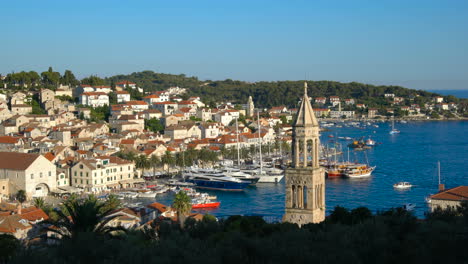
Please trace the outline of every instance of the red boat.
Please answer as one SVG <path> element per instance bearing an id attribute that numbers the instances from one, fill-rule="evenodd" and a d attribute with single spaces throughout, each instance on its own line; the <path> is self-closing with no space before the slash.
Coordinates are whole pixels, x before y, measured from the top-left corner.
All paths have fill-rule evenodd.
<path id="1" fill-rule="evenodd" d="M 192 205 L 192 209 L 196 209 L 209 208 L 218 208 L 220 206 L 220 202 L 199 202 L 201 203 L 193 204 Z"/>

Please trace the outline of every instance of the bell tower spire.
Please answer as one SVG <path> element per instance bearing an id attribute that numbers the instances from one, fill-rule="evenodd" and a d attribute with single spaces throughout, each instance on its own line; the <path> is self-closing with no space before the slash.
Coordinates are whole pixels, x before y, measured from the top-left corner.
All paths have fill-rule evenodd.
<path id="1" fill-rule="evenodd" d="M 317 223 L 325 220 L 325 177 L 324 170 L 319 165 L 319 148 L 320 144 L 319 135 L 319 125 L 308 96 L 307 95 L 307 82 L 304 82 L 304 93 L 301 104 L 293 128 L 292 148 L 293 156 L 291 167 L 286 170 L 285 181 L 286 179 L 286 212 L 284 216 L 284 221 L 295 223 L 300 225 L 308 223 Z"/>

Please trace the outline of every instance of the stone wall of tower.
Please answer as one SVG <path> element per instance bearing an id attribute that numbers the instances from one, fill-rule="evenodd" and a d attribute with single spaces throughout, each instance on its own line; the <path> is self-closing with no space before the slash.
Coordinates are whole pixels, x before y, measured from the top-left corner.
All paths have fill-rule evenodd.
<path id="1" fill-rule="evenodd" d="M 324 168 L 290 168 L 286 170 L 285 181 L 286 190 L 285 213 L 282 221 L 295 223 L 301 226 L 302 225 L 310 223 L 318 223 L 325 220 L 325 185 Z"/>
<path id="2" fill-rule="evenodd" d="M 297 224 L 301 226 L 308 223 L 318 223 L 324 221 L 325 217 L 325 176 L 324 169 L 319 166 L 319 125 L 317 121 L 307 95 L 307 82 L 304 85 L 304 94 L 300 108 L 293 129 L 293 142 L 292 146 L 293 154 L 292 166 L 286 170 L 285 177 L 285 214 L 283 217 L 283 221 Z"/>
<path id="3" fill-rule="evenodd" d="M 254 114 L 254 104 L 251 96 L 250 95 L 247 103 L 246 111 L 246 115 L 249 117 L 252 117 Z"/>

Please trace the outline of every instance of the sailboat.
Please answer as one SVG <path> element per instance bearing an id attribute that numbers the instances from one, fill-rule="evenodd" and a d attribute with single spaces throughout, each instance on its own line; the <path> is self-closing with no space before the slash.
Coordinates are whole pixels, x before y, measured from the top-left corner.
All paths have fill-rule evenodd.
<path id="1" fill-rule="evenodd" d="M 444 190 L 445 188 L 444 184 L 441 183 L 440 165 L 440 161 L 437 162 L 438 179 L 438 186 L 439 192 Z M 431 201 L 431 196 L 433 195 L 429 195 L 429 196 L 425 198 L 426 202 L 429 204 L 430 204 L 432 200 Z"/>
<path id="2" fill-rule="evenodd" d="M 392 116 L 392 130 L 388 133 L 391 134 L 399 134 L 400 132 L 399 130 L 395 129 L 394 124 L 394 116 Z"/>
<path id="3" fill-rule="evenodd" d="M 254 185 L 259 181 L 260 177 L 242 172 L 241 170 L 240 155 L 239 135 L 238 122 L 238 118 L 235 119 L 236 123 L 236 130 L 237 156 L 237 160 L 238 168 L 225 168 L 224 171 L 227 174 L 232 177 L 237 178 L 241 180 L 250 182 L 251 185 Z"/>
<path id="4" fill-rule="evenodd" d="M 259 170 L 252 171 L 260 178 L 257 183 L 277 183 L 281 181 L 284 176 L 283 174 L 269 174 L 264 171 L 263 167 L 262 146 L 262 141 L 260 129 L 260 125 L 259 112 L 257 112 L 258 129 L 259 145 L 259 154 L 260 166 Z M 248 171 L 244 171 L 244 172 L 249 173 Z"/>

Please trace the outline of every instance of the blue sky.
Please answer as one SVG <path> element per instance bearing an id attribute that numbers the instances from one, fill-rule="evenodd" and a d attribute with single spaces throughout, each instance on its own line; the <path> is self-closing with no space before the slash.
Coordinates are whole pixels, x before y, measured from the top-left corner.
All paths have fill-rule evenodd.
<path id="1" fill-rule="evenodd" d="M 237 79 L 250 81 L 267 80 L 297 80 L 306 78 L 316 80 L 355 81 L 378 84 L 397 84 L 419 89 L 468 89 L 468 1 L 444 0 L 436 1 L 400 0 L 358 1 L 346 0 L 310 1 L 242 1 L 201 1 L 110 1 L 102 0 L 58 1 L 29 1 L 4 1 L 1 5 L 0 73 L 25 70 L 44 71 L 49 65 L 62 72 L 70 68 L 79 78 L 94 74 L 102 76 L 145 70 L 153 70 L 159 72 L 194 75 L 202 79 Z"/>

